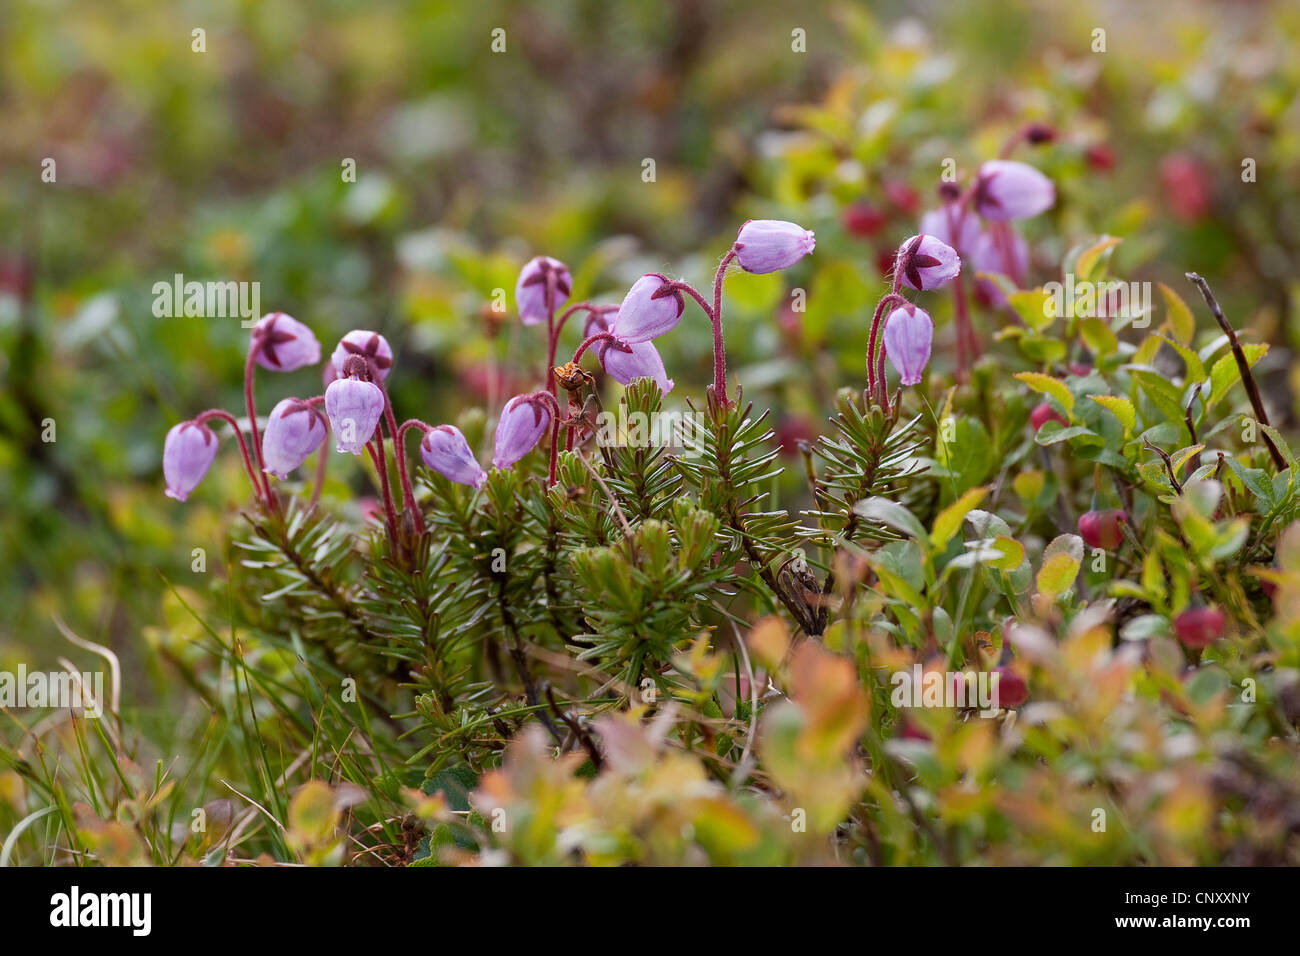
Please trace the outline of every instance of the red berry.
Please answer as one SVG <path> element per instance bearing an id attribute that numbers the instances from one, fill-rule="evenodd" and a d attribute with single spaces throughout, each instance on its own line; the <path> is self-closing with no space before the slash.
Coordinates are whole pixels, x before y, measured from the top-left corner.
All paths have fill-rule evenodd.
<path id="1" fill-rule="evenodd" d="M 1174 626 L 1178 639 L 1186 646 L 1193 649 L 1202 649 L 1224 634 L 1224 614 L 1215 607 L 1189 608 L 1174 619 Z"/>
<path id="2" fill-rule="evenodd" d="M 9 293 L 24 302 L 30 300 L 33 288 L 34 278 L 34 270 L 29 259 L 16 257 L 0 257 L 0 291 Z"/>
<path id="3" fill-rule="evenodd" d="M 1039 430 L 1049 421 L 1056 421 L 1063 427 L 1068 427 L 1068 422 L 1047 401 L 1035 406 L 1030 415 L 1030 421 L 1035 431 Z"/>
<path id="4" fill-rule="evenodd" d="M 774 437 L 781 454 L 791 458 L 800 454 L 799 446 L 801 442 L 812 443 L 817 437 L 817 430 L 815 424 L 805 416 L 790 415 L 783 418 L 776 426 L 774 430 Z"/>
<path id="5" fill-rule="evenodd" d="M 1166 198 L 1176 219 L 1186 223 L 1194 222 L 1203 218 L 1209 213 L 1211 204 L 1211 183 L 1208 175 L 1196 159 L 1182 154 L 1171 154 L 1160 163 L 1160 174 Z"/>
<path id="6" fill-rule="evenodd" d="M 1016 709 L 1028 699 L 1028 687 L 1026 682 L 1020 675 L 1010 668 L 1004 666 L 994 669 L 993 674 L 998 675 L 997 688 L 997 698 L 999 707 L 1010 710 Z"/>
<path id="7" fill-rule="evenodd" d="M 1078 520 L 1078 532 L 1090 549 L 1114 550 L 1122 540 L 1122 523 L 1128 520 L 1126 512 L 1121 509 L 1092 510 L 1080 516 Z"/>
<path id="8" fill-rule="evenodd" d="M 842 215 L 843 226 L 850 235 L 862 239 L 870 239 L 879 233 L 888 222 L 888 217 L 884 211 L 863 200 L 859 200 L 846 207 Z"/>
<path id="9" fill-rule="evenodd" d="M 778 327 L 790 348 L 797 351 L 802 344 L 804 327 L 801 314 L 796 312 L 788 301 L 778 311 L 776 317 Z"/>
<path id="10" fill-rule="evenodd" d="M 886 197 L 890 203 L 903 212 L 909 214 L 914 214 L 919 210 L 920 197 L 914 189 L 902 181 L 892 180 L 885 183 L 883 189 Z"/>
<path id="11" fill-rule="evenodd" d="M 906 739 L 924 741 L 929 741 L 931 738 L 929 734 L 922 729 L 909 718 L 904 716 L 901 723 L 901 731 L 898 736 L 902 739 Z"/>
<path id="12" fill-rule="evenodd" d="M 1113 149 L 1108 144 L 1094 144 L 1086 149 L 1085 158 L 1090 168 L 1100 172 L 1108 172 L 1114 169 L 1116 162 L 1116 156 Z"/>

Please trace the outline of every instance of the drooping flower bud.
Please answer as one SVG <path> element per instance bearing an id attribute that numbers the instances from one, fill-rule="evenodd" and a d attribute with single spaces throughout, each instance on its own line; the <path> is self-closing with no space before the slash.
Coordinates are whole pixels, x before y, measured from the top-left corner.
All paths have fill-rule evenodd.
<path id="1" fill-rule="evenodd" d="M 487 475 L 475 458 L 462 432 L 454 426 L 444 424 L 435 427 L 426 432 L 420 446 L 421 457 L 427 466 L 454 482 L 477 488 L 486 480 Z"/>
<path id="2" fill-rule="evenodd" d="M 961 256 L 970 256 L 980 232 L 978 217 L 967 210 L 951 205 L 929 211 L 922 218 L 920 224 L 920 233 L 930 236 L 949 246 Z"/>
<path id="3" fill-rule="evenodd" d="M 1055 192 L 1053 182 L 1036 168 L 1021 162 L 1010 160 L 989 160 L 980 167 L 975 187 L 974 202 L 976 209 L 986 220 L 997 221 L 1030 218 L 1044 212 L 1054 204 Z"/>
<path id="4" fill-rule="evenodd" d="M 792 222 L 775 220 L 750 220 L 740 228 L 737 239 L 733 247 L 742 268 L 751 273 L 764 274 L 787 268 L 815 250 L 815 234 Z"/>
<path id="5" fill-rule="evenodd" d="M 909 386 L 918 384 L 930 357 L 933 328 L 933 321 L 927 312 L 909 303 L 894 309 L 887 318 L 883 336 L 886 353 L 891 363 L 900 375 L 902 385 Z"/>
<path id="6" fill-rule="evenodd" d="M 1174 619 L 1174 626 L 1177 637 L 1186 646 L 1193 649 L 1202 649 L 1223 635 L 1225 618 L 1221 610 L 1214 607 L 1199 607 L 1186 609 Z"/>
<path id="7" fill-rule="evenodd" d="M 493 464 L 496 468 L 509 468 L 535 447 L 550 424 L 551 413 L 547 405 L 531 395 L 520 395 L 513 398 L 505 405 L 496 430 Z"/>
<path id="8" fill-rule="evenodd" d="M 372 436 L 384 409 L 383 392 L 375 384 L 353 377 L 336 379 L 325 390 L 325 405 L 336 440 L 336 451 L 361 455 L 366 444 Z"/>
<path id="9" fill-rule="evenodd" d="M 522 268 L 517 281 L 515 296 L 520 317 L 525 325 L 535 325 L 546 321 L 550 313 L 547 306 L 548 280 L 553 290 L 553 300 L 550 304 L 550 310 L 558 309 L 568 298 L 571 292 L 572 280 L 568 267 L 558 260 L 547 256 L 540 256 L 532 259 Z"/>
<path id="10" fill-rule="evenodd" d="M 255 351 L 255 361 L 264 368 L 274 371 L 290 371 L 319 362 L 321 353 L 320 345 L 311 329 L 285 313 L 275 312 L 262 317 L 252 330 L 252 347 Z"/>
<path id="11" fill-rule="evenodd" d="M 368 330 L 352 330 L 344 336 L 332 354 L 331 359 L 337 378 L 345 377 L 344 364 L 349 356 L 355 355 L 366 359 L 375 377 L 381 381 L 387 378 L 393 362 L 393 352 L 384 336 Z"/>
<path id="12" fill-rule="evenodd" d="M 269 417 L 263 439 L 263 453 L 265 461 L 265 471 L 281 479 L 285 479 L 304 462 L 307 457 L 319 447 L 326 435 L 326 426 L 316 409 L 306 402 L 290 398 L 277 403 Z"/>
<path id="13" fill-rule="evenodd" d="M 623 342 L 630 344 L 648 341 L 669 331 L 677 325 L 683 313 L 685 302 L 681 292 L 672 288 L 667 277 L 657 273 L 645 274 L 634 283 L 621 304 L 610 329 Z"/>
<path id="14" fill-rule="evenodd" d="M 1079 517 L 1077 524 L 1079 534 L 1090 549 L 1114 550 L 1123 541 L 1122 526 L 1129 518 L 1123 509 L 1107 509 L 1105 510 L 1090 510 Z"/>
<path id="15" fill-rule="evenodd" d="M 907 240 L 899 247 L 896 266 L 902 283 L 918 291 L 933 290 L 941 287 L 956 277 L 961 272 L 961 260 L 956 251 L 946 243 L 934 236 L 923 233 Z"/>
<path id="16" fill-rule="evenodd" d="M 1069 427 L 1066 419 L 1060 415 L 1050 403 L 1045 401 L 1036 406 L 1030 413 L 1030 422 L 1036 433 L 1049 421 L 1057 422 L 1063 427 Z"/>
<path id="17" fill-rule="evenodd" d="M 166 495 L 183 502 L 203 478 L 214 460 L 218 445 L 216 436 L 209 428 L 194 421 L 186 421 L 172 427 L 165 438 L 163 461 Z"/>

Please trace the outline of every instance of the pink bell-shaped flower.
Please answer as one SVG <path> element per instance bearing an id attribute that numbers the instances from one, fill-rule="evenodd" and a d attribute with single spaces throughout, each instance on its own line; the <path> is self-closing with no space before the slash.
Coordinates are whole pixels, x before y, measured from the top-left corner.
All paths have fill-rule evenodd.
<path id="1" fill-rule="evenodd" d="M 298 399 L 289 398 L 278 403 L 269 415 L 263 439 L 263 454 L 265 461 L 265 471 L 284 480 L 305 461 L 307 457 L 321 445 L 327 433 L 325 423 L 314 407 Z"/>
<path id="2" fill-rule="evenodd" d="M 285 313 L 275 312 L 262 317 L 252 330 L 252 347 L 255 351 L 255 361 L 268 370 L 286 372 L 319 362 L 321 353 L 319 342 L 310 328 Z"/>
<path id="3" fill-rule="evenodd" d="M 215 434 L 204 425 L 191 421 L 186 421 L 172 427 L 166 436 L 163 455 L 163 468 L 166 487 L 165 494 L 183 503 L 208 471 L 216 455 L 218 444 Z"/>
<path id="4" fill-rule="evenodd" d="M 550 424 L 551 412 L 547 405 L 532 395 L 520 395 L 513 398 L 505 405 L 496 430 L 493 464 L 496 468 L 510 468 L 536 446 Z"/>
<path id="5" fill-rule="evenodd" d="M 815 234 L 792 222 L 776 220 L 749 220 L 740 229 L 734 246 L 740 266 L 747 271 L 756 274 L 770 273 L 790 267 L 815 249 Z"/>
<path id="6" fill-rule="evenodd" d="M 888 359 L 900 375 L 904 387 L 919 384 L 930 357 L 934 322 L 926 311 L 910 304 L 896 307 L 889 315 L 884 330 L 883 339 Z"/>
<path id="7" fill-rule="evenodd" d="M 486 479 L 487 475 L 475 458 L 463 433 L 456 427 L 444 424 L 435 427 L 426 432 L 420 446 L 421 457 L 426 465 L 454 482 L 478 488 Z"/>

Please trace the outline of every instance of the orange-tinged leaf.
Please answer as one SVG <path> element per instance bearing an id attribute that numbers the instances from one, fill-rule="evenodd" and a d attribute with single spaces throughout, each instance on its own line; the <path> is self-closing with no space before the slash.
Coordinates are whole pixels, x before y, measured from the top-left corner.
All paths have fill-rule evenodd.
<path id="1" fill-rule="evenodd" d="M 755 658 L 758 664 L 772 671 L 778 670 L 784 661 L 790 647 L 790 636 L 786 625 L 780 617 L 769 616 L 758 621 L 748 635 L 747 644 L 749 651 Z"/>
<path id="2" fill-rule="evenodd" d="M 316 843 L 328 838 L 337 818 L 333 791 L 325 781 L 313 780 L 303 785 L 294 796 L 289 805 L 288 828 L 308 843 Z"/>

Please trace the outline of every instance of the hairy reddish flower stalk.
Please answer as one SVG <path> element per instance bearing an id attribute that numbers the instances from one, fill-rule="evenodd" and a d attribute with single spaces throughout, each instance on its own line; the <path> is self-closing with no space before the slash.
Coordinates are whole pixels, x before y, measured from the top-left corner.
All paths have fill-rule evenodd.
<path id="1" fill-rule="evenodd" d="M 972 325 L 965 275 L 959 272 L 953 284 L 953 292 L 959 374 L 963 377 L 967 375 L 973 362 L 980 355 L 980 347 Z M 962 248 L 959 237 L 963 235 L 964 218 L 968 215 L 967 208 L 975 192 L 972 187 L 956 201 L 946 202 L 943 209 L 948 229 L 946 241 L 962 256 L 969 255 L 970 249 Z"/>
<path id="2" fill-rule="evenodd" d="M 602 341 L 608 341 L 616 348 L 624 348 L 613 333 L 606 331 L 599 331 L 584 339 L 575 351 L 572 362 L 578 363 L 587 350 L 596 343 Z M 554 388 L 554 373 L 549 376 Z"/>
<path id="3" fill-rule="evenodd" d="M 433 427 L 418 419 L 409 419 L 402 423 L 397 432 L 399 443 L 403 442 L 407 431 L 411 428 L 419 428 L 426 434 Z"/>
<path id="4" fill-rule="evenodd" d="M 558 437 L 560 424 L 560 419 L 558 413 L 553 416 L 551 431 L 551 442 L 548 472 L 548 488 L 556 484 L 559 443 Z"/>
<path id="5" fill-rule="evenodd" d="M 550 436 L 551 442 L 548 475 L 548 488 L 556 483 L 558 452 L 558 433 L 561 420 L 559 402 L 551 392 L 537 392 L 532 398 L 539 401 L 546 406 L 551 418 Z M 554 378 L 552 374 L 551 378 L 553 383 Z"/>
<path id="6" fill-rule="evenodd" d="M 395 547 L 397 540 L 397 515 L 387 471 L 386 458 L 382 437 L 366 443 L 365 447 L 376 468 L 385 511 L 385 523 L 391 546 Z"/>
<path id="7" fill-rule="evenodd" d="M 1009 278 L 1019 287 L 1025 280 L 1016 253 L 1013 234 L 1009 225 L 1003 221 L 990 224 L 990 230 L 1006 265 L 1011 274 Z"/>
<path id="8" fill-rule="evenodd" d="M 882 321 L 888 308 L 893 305 L 905 304 L 909 301 L 899 293 L 900 280 L 896 274 L 893 290 L 881 299 L 874 312 L 869 335 L 867 357 L 868 393 L 872 400 L 888 411 L 884 364 L 885 355 L 881 337 Z"/>
<path id="9" fill-rule="evenodd" d="M 269 479 L 264 470 L 265 465 L 260 432 L 258 427 L 254 395 L 254 371 L 259 340 L 255 337 L 249 351 L 245 366 L 244 387 L 244 395 L 258 474 L 261 475 L 260 484 L 255 480 L 254 485 L 260 488 L 260 492 L 268 507 L 275 509 L 278 505 L 269 483 Z"/>
<path id="10" fill-rule="evenodd" d="M 555 314 L 557 306 L 556 297 L 556 290 L 557 276 L 553 270 L 548 270 L 545 275 L 545 307 L 547 315 L 548 341 L 548 351 L 546 369 L 546 387 L 548 392 L 554 396 L 556 387 L 550 370 L 554 367 L 555 356 L 558 343 L 559 330 L 555 318 Z"/>
<path id="11" fill-rule="evenodd" d="M 313 488 L 309 503 L 309 508 L 314 509 L 318 504 L 326 477 L 326 473 L 329 450 L 329 420 L 327 415 L 322 417 L 326 430 L 326 437 L 317 450 L 317 463 Z M 321 396 L 308 401 L 314 406 L 316 402 L 323 403 L 325 397 Z"/>
<path id="12" fill-rule="evenodd" d="M 393 440 L 396 464 L 403 495 L 403 508 L 411 514 L 417 534 L 421 534 L 425 531 L 423 518 L 415 499 L 412 484 L 407 466 L 404 445 L 399 439 L 399 432 L 389 396 L 382 381 L 375 377 L 374 381 L 384 395 L 384 421 Z M 382 446 L 382 432 L 380 440 Z"/>
<path id="13" fill-rule="evenodd" d="M 965 285 L 965 275 L 958 275 L 953 284 L 954 312 L 955 316 L 958 351 L 958 368 L 963 377 L 968 374 L 972 364 L 980 356 L 980 346 L 974 331 L 971 319 L 968 295 Z"/>
<path id="14" fill-rule="evenodd" d="M 710 317 L 712 321 L 714 353 L 714 390 L 724 405 L 731 404 L 727 395 L 726 374 L 726 359 L 720 312 L 721 304 L 722 285 L 727 267 L 737 254 L 734 248 L 724 256 L 719 265 L 714 282 L 713 309 Z"/>
<path id="15" fill-rule="evenodd" d="M 720 314 L 721 306 L 722 285 L 727 267 L 738 256 L 734 246 L 721 260 L 715 275 L 712 306 L 701 293 L 688 283 L 683 281 L 675 281 L 668 283 L 668 288 L 688 294 L 698 303 L 709 319 L 712 327 L 714 363 L 714 376 L 713 391 L 722 405 L 727 406 L 731 404 L 727 394 L 725 345 Z"/>
<path id="16" fill-rule="evenodd" d="M 201 425 L 214 418 L 218 418 L 230 424 L 238 442 L 245 469 L 253 486 L 255 495 L 262 497 L 264 492 L 259 481 L 243 435 L 234 416 L 222 409 L 211 409 L 200 414 L 194 419 L 195 423 Z"/>
<path id="17" fill-rule="evenodd" d="M 566 309 L 556 320 L 554 335 L 557 340 L 569 318 L 579 311 L 585 311 L 593 315 L 602 315 L 619 311 L 619 306 L 615 304 L 595 305 L 588 302 L 582 302 L 573 305 Z"/>

